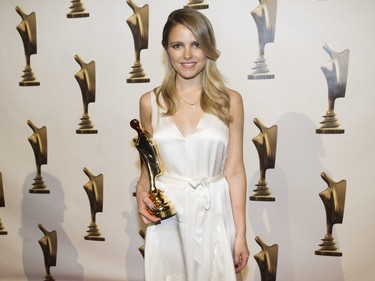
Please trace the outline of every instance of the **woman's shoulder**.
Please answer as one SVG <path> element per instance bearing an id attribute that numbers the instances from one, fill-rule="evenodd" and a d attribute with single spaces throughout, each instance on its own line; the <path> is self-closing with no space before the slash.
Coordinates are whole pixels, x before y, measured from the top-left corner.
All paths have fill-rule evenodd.
<path id="1" fill-rule="evenodd" d="M 240 93 L 235 90 L 228 88 L 227 88 L 231 103 L 231 105 L 240 104 L 242 104 L 242 97 Z"/>
<path id="2" fill-rule="evenodd" d="M 151 99 L 153 95 L 155 98 L 157 94 L 160 88 L 161 87 L 158 87 L 141 95 L 140 100 L 140 105 L 143 106 L 147 107 L 151 107 Z"/>

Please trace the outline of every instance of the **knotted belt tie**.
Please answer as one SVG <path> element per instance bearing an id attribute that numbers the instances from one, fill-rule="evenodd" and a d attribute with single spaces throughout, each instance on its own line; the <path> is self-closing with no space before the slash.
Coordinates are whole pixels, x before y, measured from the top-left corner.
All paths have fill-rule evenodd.
<path id="1" fill-rule="evenodd" d="M 211 177 L 202 177 L 194 179 L 187 177 L 176 175 L 164 174 L 160 176 L 160 180 L 167 183 L 169 181 L 175 182 L 181 181 L 189 184 L 191 187 L 199 192 L 197 210 L 193 225 L 194 229 L 193 233 L 194 247 L 194 258 L 199 264 L 203 264 L 203 228 L 205 212 L 211 209 L 211 200 L 210 191 L 208 187 L 208 184 L 216 182 L 224 178 L 224 174 L 221 173 Z"/>

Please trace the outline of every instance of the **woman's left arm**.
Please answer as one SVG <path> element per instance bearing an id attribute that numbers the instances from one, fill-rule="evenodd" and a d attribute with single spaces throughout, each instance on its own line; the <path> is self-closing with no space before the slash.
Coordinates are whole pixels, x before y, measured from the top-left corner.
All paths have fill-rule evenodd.
<path id="1" fill-rule="evenodd" d="M 229 126 L 229 137 L 227 157 L 224 170 L 224 174 L 229 185 L 229 190 L 230 194 L 236 232 L 234 247 L 234 260 L 236 272 L 240 272 L 246 265 L 248 261 L 250 253 L 248 249 L 246 235 L 246 174 L 243 159 L 243 142 L 244 120 L 244 114 L 243 103 L 241 95 L 233 90 L 229 90 L 231 103 L 230 110 L 233 119 Z"/>

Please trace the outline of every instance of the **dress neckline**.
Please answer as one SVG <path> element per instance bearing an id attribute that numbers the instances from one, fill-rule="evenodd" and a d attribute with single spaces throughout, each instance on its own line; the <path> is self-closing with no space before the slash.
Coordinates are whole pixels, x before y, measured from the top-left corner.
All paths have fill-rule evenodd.
<path id="1" fill-rule="evenodd" d="M 179 135 L 185 139 L 189 137 L 194 134 L 201 125 L 202 121 L 206 115 L 206 112 L 203 112 L 203 113 L 194 129 L 190 131 L 187 135 L 184 135 L 180 129 L 175 122 L 172 115 L 171 117 L 170 115 L 170 119 L 178 133 L 179 133 Z"/>

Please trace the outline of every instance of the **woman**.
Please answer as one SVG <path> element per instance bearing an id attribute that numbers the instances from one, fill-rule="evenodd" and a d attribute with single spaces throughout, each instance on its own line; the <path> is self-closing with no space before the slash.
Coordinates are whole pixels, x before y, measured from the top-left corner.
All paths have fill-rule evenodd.
<path id="1" fill-rule="evenodd" d="M 243 160 L 243 104 L 240 94 L 225 87 L 222 77 L 216 66 L 216 61 L 220 54 L 216 47 L 213 29 L 208 19 L 201 13 L 192 9 L 179 9 L 170 14 L 163 30 L 162 44 L 168 56 L 168 71 L 161 86 L 143 95 L 140 100 L 140 118 L 143 128 L 149 132 L 158 146 L 165 172 L 157 178 L 157 187 L 161 189 L 176 209 L 177 215 L 162 221 L 148 212 L 154 206 L 148 195 L 149 185 L 146 167 L 143 165 L 140 178 L 136 188 L 138 208 L 144 222 L 151 225 L 147 226 L 145 249 L 145 274 L 148 281 L 178 280 L 201 281 L 224 281 L 241 280 L 240 271 L 246 266 L 249 256 L 246 238 L 246 178 Z"/>

